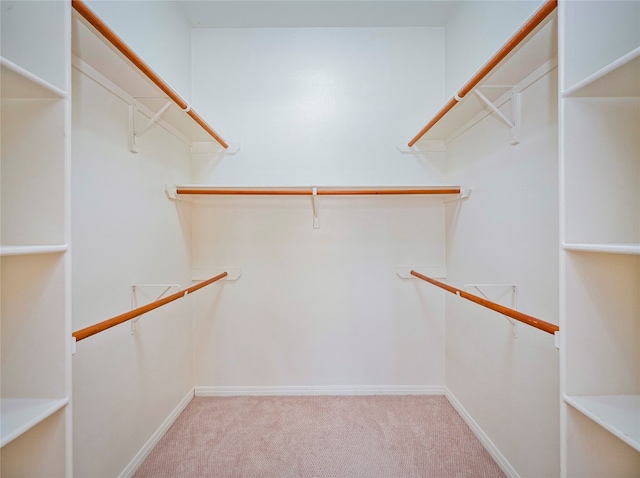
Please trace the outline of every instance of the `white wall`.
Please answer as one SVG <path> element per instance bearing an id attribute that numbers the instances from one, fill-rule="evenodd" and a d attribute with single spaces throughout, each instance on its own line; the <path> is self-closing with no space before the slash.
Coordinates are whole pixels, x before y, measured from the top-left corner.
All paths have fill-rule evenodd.
<path id="1" fill-rule="evenodd" d="M 191 217 L 189 206 L 173 204 L 164 193 L 164 182 L 186 182 L 189 177 L 189 147 L 158 127 L 151 128 L 140 141 L 140 153 L 136 155 L 128 151 L 128 108 L 126 104 L 74 69 L 73 76 L 72 236 L 73 269 L 73 330 L 77 330 L 125 312 L 131 309 L 131 287 L 135 284 L 180 283 L 183 287 L 190 285 L 190 251 Z M 143 316 L 138 323 L 136 335 L 130 335 L 130 323 L 126 323 L 79 342 L 73 359 L 74 475 L 86 477 L 117 477 L 170 413 L 192 388 L 191 310 L 190 299 L 182 299 Z M 140 296 L 139 305 L 153 301 Z M 151 295 L 160 291 L 154 289 L 147 292 Z"/>
<path id="2" fill-rule="evenodd" d="M 440 386 L 444 383 L 443 297 L 411 280 L 405 282 L 395 275 L 396 266 L 444 266 L 444 211 L 441 200 L 418 198 L 320 198 L 320 229 L 313 229 L 310 198 L 231 198 L 198 200 L 194 212 L 194 268 L 241 267 L 244 275 L 235 283 L 227 283 L 217 297 L 196 299 L 195 328 L 196 386 L 328 386 L 389 385 Z M 410 135 L 423 120 L 426 107 L 442 102 L 444 33 L 440 28 L 362 28 L 324 29 L 261 29 L 193 30 L 194 98 L 205 116 L 220 118 L 220 129 L 236 135 L 244 144 L 237 156 L 218 158 L 196 157 L 195 181 L 230 185 L 347 185 L 430 184 L 442 181 L 442 162 L 401 154 L 394 146 L 403 133 Z"/>
<path id="3" fill-rule="evenodd" d="M 517 284 L 517 309 L 549 322 L 558 324 L 558 183 L 557 138 L 557 74 L 554 70 L 522 93 L 521 144 L 514 146 L 509 145 L 509 130 L 492 116 L 486 118 L 448 145 L 447 160 L 452 176 L 474 190 L 467 201 L 447 206 L 447 256 L 448 282 L 461 288 L 466 284 Z M 480 426 L 521 477 L 559 476 L 559 359 L 553 336 L 522 324 L 518 325 L 518 338 L 513 338 L 511 325 L 500 315 L 447 293 L 446 312 L 446 386 Z M 510 293 L 500 297 L 504 289 L 485 289 L 492 299 L 511 307 Z"/>
<path id="4" fill-rule="evenodd" d="M 156 72 L 184 99 L 190 103 L 191 97 L 191 31 L 190 26 L 178 2 L 172 1 L 125 1 L 87 0 L 87 5 Z"/>
<path id="5" fill-rule="evenodd" d="M 200 157 L 195 164 L 194 179 L 202 183 L 257 185 L 348 185 L 417 184 L 439 182 L 442 178 L 441 163 L 402 154 L 395 148 L 400 139 L 408 140 L 426 122 L 427 112 L 437 108 L 444 99 L 444 28 L 292 28 L 288 29 L 193 29 L 193 98 L 203 117 L 209 118 L 226 140 L 241 140 L 243 147 L 236 156 L 217 158 Z"/>
<path id="6" fill-rule="evenodd" d="M 456 9 L 449 17 L 446 27 L 446 98 L 452 97 L 508 40 L 519 28 L 545 2 L 541 0 L 495 1 L 491 0 L 485 1 L 472 0 L 456 2 Z"/>

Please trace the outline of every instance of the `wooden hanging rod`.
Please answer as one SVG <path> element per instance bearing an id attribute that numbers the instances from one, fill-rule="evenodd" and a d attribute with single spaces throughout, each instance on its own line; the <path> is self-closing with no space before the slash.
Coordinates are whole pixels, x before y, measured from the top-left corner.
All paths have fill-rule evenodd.
<path id="1" fill-rule="evenodd" d="M 507 42 L 458 92 L 454 97 L 449 100 L 445 105 L 429 122 L 408 144 L 410 148 L 418 141 L 456 105 L 461 100 L 470 92 L 504 59 L 557 8 L 557 0 L 547 0 L 545 3 Z"/>
<path id="2" fill-rule="evenodd" d="M 192 195 L 288 195 L 309 196 L 313 195 L 313 188 L 272 189 L 260 188 L 241 188 L 237 189 L 229 188 L 179 188 L 175 189 L 177 194 Z M 441 188 L 374 189 L 317 189 L 317 195 L 433 195 L 460 194 L 462 190 L 458 187 L 445 187 Z"/>
<path id="3" fill-rule="evenodd" d="M 176 293 L 125 313 L 77 331 L 71 335 L 78 341 L 82 340 L 96 334 L 134 318 L 185 296 L 217 281 L 227 276 L 227 271 L 223 273 Z"/>
<path id="4" fill-rule="evenodd" d="M 91 10 L 83 0 L 72 0 L 72 5 L 75 10 L 121 53 L 172 100 L 178 107 L 184 111 L 199 125 L 220 144 L 223 148 L 227 149 L 228 145 L 194 110 L 190 108 L 189 104 L 183 99 L 158 75 L 120 38 Z"/>
<path id="5" fill-rule="evenodd" d="M 554 324 L 549 323 L 510 308 L 506 307 L 456 288 L 426 276 L 415 271 L 411 270 L 412 275 L 443 289 L 454 294 L 478 304 L 507 316 L 531 326 L 548 333 L 553 334 L 559 330 L 559 327 Z"/>

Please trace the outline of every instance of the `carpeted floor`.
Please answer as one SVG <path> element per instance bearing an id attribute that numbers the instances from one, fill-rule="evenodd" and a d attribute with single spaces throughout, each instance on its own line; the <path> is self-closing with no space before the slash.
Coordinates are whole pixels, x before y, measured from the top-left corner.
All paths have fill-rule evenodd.
<path id="1" fill-rule="evenodd" d="M 461 478 L 466 477 L 504 477 L 502 472 L 469 428 L 444 396 L 305 396 L 301 397 L 240 397 L 194 398 L 135 474 L 135 478 L 186 477 L 241 477 L 245 478 L 294 477 L 403 477 Z"/>

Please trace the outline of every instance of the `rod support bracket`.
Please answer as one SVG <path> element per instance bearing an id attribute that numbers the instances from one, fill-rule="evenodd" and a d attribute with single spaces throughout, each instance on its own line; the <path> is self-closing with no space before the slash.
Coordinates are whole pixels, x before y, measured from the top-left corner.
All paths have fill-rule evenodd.
<path id="1" fill-rule="evenodd" d="M 511 98 L 511 118 L 507 117 L 497 106 L 480 91 L 480 87 L 474 89 L 473 91 L 476 95 L 496 116 L 500 120 L 510 129 L 510 145 L 518 145 L 520 141 L 520 93 L 518 93 L 515 86 L 509 86 Z M 486 87 L 490 87 L 505 88 L 505 86 L 499 85 L 486 85 Z"/>
<path id="2" fill-rule="evenodd" d="M 130 144 L 130 151 L 134 153 L 138 153 L 138 146 L 137 142 L 139 138 L 151 128 L 154 124 L 158 122 L 166 110 L 172 105 L 172 101 L 167 101 L 147 122 L 140 130 L 137 130 L 136 125 L 136 120 L 140 112 L 137 99 L 134 97 L 133 102 L 129 107 L 129 122 Z"/>

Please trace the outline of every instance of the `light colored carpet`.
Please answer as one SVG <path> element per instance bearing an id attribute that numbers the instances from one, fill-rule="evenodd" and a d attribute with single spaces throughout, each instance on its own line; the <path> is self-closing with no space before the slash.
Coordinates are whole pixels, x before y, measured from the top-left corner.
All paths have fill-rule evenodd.
<path id="1" fill-rule="evenodd" d="M 244 477 L 248 478 L 287 477 L 403 477 L 461 478 L 466 477 L 503 477 L 502 472 L 463 420 L 443 396 L 307 396 L 303 397 L 240 397 L 194 398 L 137 471 L 134 478 L 154 477 Z"/>

